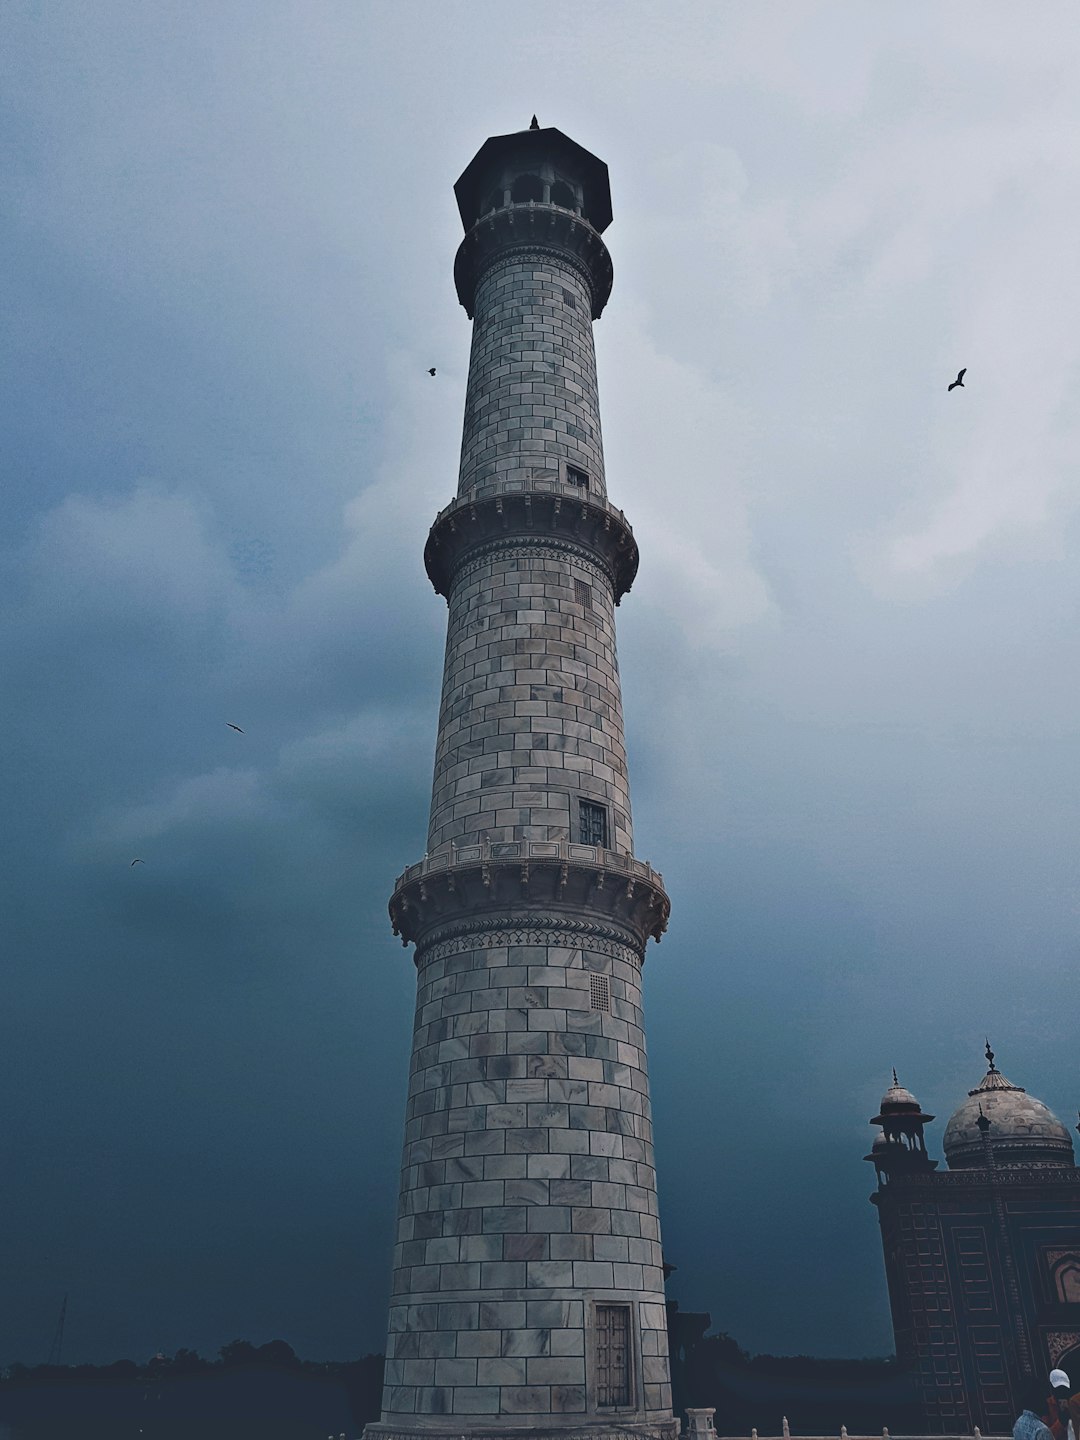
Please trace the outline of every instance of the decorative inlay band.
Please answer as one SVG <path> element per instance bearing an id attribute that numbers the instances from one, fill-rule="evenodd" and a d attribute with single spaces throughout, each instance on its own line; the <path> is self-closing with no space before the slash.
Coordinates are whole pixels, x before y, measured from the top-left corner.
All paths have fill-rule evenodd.
<path id="1" fill-rule="evenodd" d="M 606 580 L 614 589 L 615 575 L 595 552 L 561 538 L 540 536 L 526 539 L 509 535 L 504 539 L 491 541 L 472 552 L 469 559 L 454 571 L 453 581 L 455 585 L 486 566 L 492 558 L 507 552 L 512 552 L 516 560 L 545 560 L 552 552 L 569 555 L 585 567 L 599 580 Z"/>
<path id="2" fill-rule="evenodd" d="M 585 949 L 639 966 L 643 963 L 644 953 L 631 945 L 619 931 L 586 921 L 539 919 L 525 926 L 513 916 L 496 916 L 461 921 L 433 931 L 417 949 L 416 962 L 419 969 L 430 962 L 469 951 L 521 945 L 536 946 L 564 945 L 568 948 Z"/>
<path id="3" fill-rule="evenodd" d="M 1000 1164 L 992 1171 L 980 1168 L 928 1173 L 896 1174 L 871 1199 L 876 1204 L 880 1197 L 914 1190 L 938 1192 L 945 1188 L 966 1188 L 979 1187 L 988 1190 L 1000 1188 L 1015 1188 L 1037 1183 L 1044 1194 L 1050 1181 L 1057 1182 L 1058 1188 L 1073 1191 L 1080 1195 L 1080 1168 L 1069 1165 L 1059 1165 L 1048 1163 L 1025 1163 L 1005 1166 Z"/>

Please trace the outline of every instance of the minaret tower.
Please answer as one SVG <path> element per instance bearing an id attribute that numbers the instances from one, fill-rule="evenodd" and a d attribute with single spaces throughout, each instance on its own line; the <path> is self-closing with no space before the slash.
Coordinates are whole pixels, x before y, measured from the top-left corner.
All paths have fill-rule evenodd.
<path id="1" fill-rule="evenodd" d="M 612 219 L 607 167 L 557 129 L 531 129 L 487 140 L 454 187 L 466 234 L 454 263 L 458 297 L 474 324 L 457 497 L 435 518 L 424 554 L 429 578 L 448 603 L 448 629 L 427 852 L 399 878 L 389 908 L 395 932 L 414 946 L 418 983 L 382 1418 L 369 1435 L 515 1435 L 674 1436 L 641 990 L 646 944 L 665 929 L 670 906 L 659 874 L 634 856 L 613 610 L 634 580 L 639 556 L 630 526 L 606 494 L 592 329 L 609 296 L 613 268 L 601 234 Z"/>

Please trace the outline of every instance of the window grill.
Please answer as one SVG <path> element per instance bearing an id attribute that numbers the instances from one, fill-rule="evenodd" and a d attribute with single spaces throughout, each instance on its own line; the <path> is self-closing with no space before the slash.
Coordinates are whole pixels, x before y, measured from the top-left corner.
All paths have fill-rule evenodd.
<path id="1" fill-rule="evenodd" d="M 587 800 L 580 800 L 579 825 L 579 843 L 598 846 L 606 848 L 608 844 L 607 812 L 604 806 Z"/>
<path id="2" fill-rule="evenodd" d="M 630 1406 L 631 1400 L 630 1349 L 630 1322 L 629 1305 L 596 1305 L 597 1347 L 597 1406 L 609 1408 Z"/>
<path id="3" fill-rule="evenodd" d="M 588 473 L 577 467 L 567 465 L 566 470 L 567 484 L 575 485 L 585 489 L 589 489 L 589 478 Z"/>
<path id="4" fill-rule="evenodd" d="M 574 581 L 575 599 L 576 603 L 580 604 L 584 609 L 591 609 L 592 603 L 592 586 L 581 580 L 577 579 Z"/>
<path id="5" fill-rule="evenodd" d="M 602 974 L 593 974 L 590 978 L 590 994 L 591 1006 L 593 1010 L 610 1013 L 611 1004 L 609 976 Z"/>
<path id="6" fill-rule="evenodd" d="M 571 309 L 576 309 L 576 298 L 571 291 L 563 287 L 562 294 L 564 303 Z"/>

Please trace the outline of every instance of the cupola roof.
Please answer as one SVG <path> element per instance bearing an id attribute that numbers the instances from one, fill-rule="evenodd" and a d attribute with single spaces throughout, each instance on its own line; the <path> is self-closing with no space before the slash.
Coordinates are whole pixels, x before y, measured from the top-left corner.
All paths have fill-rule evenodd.
<path id="1" fill-rule="evenodd" d="M 612 220 L 610 188 L 607 165 L 597 157 L 555 127 L 540 128 L 535 117 L 528 130 L 487 138 L 454 186 L 463 225 L 468 232 L 480 214 L 481 194 L 494 178 L 508 168 L 519 167 L 526 171 L 544 161 L 566 171 L 583 184 L 585 196 L 583 214 L 597 232 L 603 232 Z"/>
<path id="2" fill-rule="evenodd" d="M 883 1125 L 887 1120 L 908 1119 L 924 1124 L 933 1120 L 934 1116 L 923 1113 L 920 1103 L 908 1089 L 900 1084 L 894 1067 L 892 1073 L 893 1081 L 882 1097 L 879 1114 L 868 1122 L 874 1125 Z"/>

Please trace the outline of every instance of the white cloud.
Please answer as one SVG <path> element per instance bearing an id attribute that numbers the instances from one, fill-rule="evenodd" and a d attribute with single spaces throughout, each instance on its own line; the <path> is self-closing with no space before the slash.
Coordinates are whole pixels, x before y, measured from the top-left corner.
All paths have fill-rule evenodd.
<path id="1" fill-rule="evenodd" d="M 122 494 L 95 496 L 75 492 L 39 519 L 25 556 L 40 598 L 48 590 L 51 605 L 97 611 L 141 607 L 190 615 L 220 604 L 233 587 L 228 559 L 211 539 L 209 509 L 191 496 L 147 481 Z"/>
<path id="2" fill-rule="evenodd" d="M 689 363 L 656 352 L 641 324 L 641 309 L 624 303 L 621 314 L 609 321 L 598 348 L 604 398 L 603 409 L 609 420 L 605 432 L 609 495 L 625 511 L 640 538 L 642 553 L 641 579 L 635 587 L 635 598 L 665 613 L 681 644 L 726 646 L 735 631 L 771 616 L 775 607 L 766 581 L 754 562 L 750 514 L 746 491 L 748 452 L 752 450 L 752 422 L 717 384 Z"/>
<path id="3" fill-rule="evenodd" d="M 137 803 L 112 807 L 93 821 L 87 844 L 132 844 L 153 840 L 182 827 L 217 826 L 225 822 L 254 816 L 266 803 L 264 788 L 256 769 L 219 767 L 213 771 L 176 780 L 161 787 L 153 799 Z"/>
<path id="4" fill-rule="evenodd" d="M 282 747 L 280 768 L 283 775 L 298 778 L 316 768 L 328 769 L 377 766 L 392 760 L 415 745 L 429 747 L 432 741 L 431 716 L 417 716 L 413 711 L 381 705 L 371 705 L 339 724 L 305 736 Z"/>

